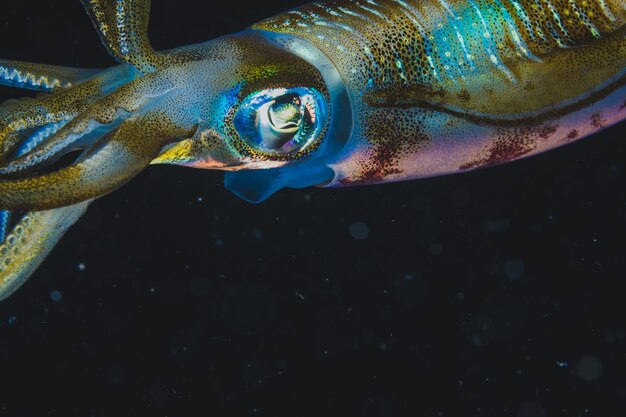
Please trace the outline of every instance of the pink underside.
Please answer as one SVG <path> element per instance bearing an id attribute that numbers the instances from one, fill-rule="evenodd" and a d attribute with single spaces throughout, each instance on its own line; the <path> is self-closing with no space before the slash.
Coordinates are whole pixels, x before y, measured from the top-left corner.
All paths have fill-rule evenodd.
<path id="1" fill-rule="evenodd" d="M 438 136 L 424 148 L 404 156 L 395 163 L 396 170 L 382 177 L 363 180 L 363 167 L 371 163 L 374 152 L 369 146 L 355 147 L 352 153 L 331 166 L 336 172 L 335 179 L 328 186 L 362 185 L 370 183 L 380 183 L 413 179 L 456 173 L 478 168 L 496 165 L 534 155 L 566 144 L 590 135 L 621 121 L 626 117 L 626 87 L 621 87 L 605 98 L 587 107 L 556 119 L 548 120 L 538 124 L 505 128 L 472 124 L 470 122 L 455 120 L 455 127 L 448 130 L 440 126 L 445 126 L 445 119 L 436 126 L 429 127 L 427 132 Z"/>

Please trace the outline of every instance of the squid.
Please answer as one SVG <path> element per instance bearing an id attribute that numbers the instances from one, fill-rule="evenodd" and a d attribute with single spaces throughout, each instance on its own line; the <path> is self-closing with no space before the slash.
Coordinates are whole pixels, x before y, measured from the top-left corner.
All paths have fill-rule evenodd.
<path id="1" fill-rule="evenodd" d="M 0 111 L 0 300 L 10 296 L 33 272 L 68 229 L 96 199 L 120 187 L 151 164 L 166 164 L 225 171 L 225 187 L 250 202 L 260 202 L 284 187 L 338 187 L 373 184 L 452 174 L 500 164 L 534 155 L 590 135 L 626 117 L 626 0 L 340 0 L 312 3 L 262 21 L 240 32 L 202 43 L 164 51 L 153 50 L 148 38 L 150 0 L 81 0 L 104 44 L 119 65 L 104 69 L 82 69 L 0 60 L 0 84 L 38 91 L 37 97 L 4 102 Z"/>

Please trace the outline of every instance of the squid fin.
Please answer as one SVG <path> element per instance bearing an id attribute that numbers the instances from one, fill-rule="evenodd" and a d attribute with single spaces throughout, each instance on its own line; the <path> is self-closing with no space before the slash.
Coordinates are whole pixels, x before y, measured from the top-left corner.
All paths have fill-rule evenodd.
<path id="1" fill-rule="evenodd" d="M 33 212 L 27 212 L 15 225 L 12 229 L 0 243 L 0 300 L 7 298 L 25 282 L 45 258 L 68 229 L 72 225 L 80 218 L 87 208 L 91 201 L 87 201 L 74 205 L 45 211 Z"/>
<path id="2" fill-rule="evenodd" d="M 292 170 L 281 168 L 241 171 L 227 171 L 225 174 L 225 184 L 226 188 L 244 200 L 254 203 L 260 203 L 282 188 L 302 188 L 327 183 L 333 179 L 334 173 L 331 169 L 324 166 L 317 166 L 313 164 L 303 164 L 302 169 Z"/>
<path id="3" fill-rule="evenodd" d="M 143 73 L 153 72 L 162 61 L 162 57 L 151 47 L 148 37 L 148 25 L 151 0 L 128 0 L 124 1 L 112 0 L 81 0 L 102 40 L 112 56 L 121 62 L 128 63 Z"/>

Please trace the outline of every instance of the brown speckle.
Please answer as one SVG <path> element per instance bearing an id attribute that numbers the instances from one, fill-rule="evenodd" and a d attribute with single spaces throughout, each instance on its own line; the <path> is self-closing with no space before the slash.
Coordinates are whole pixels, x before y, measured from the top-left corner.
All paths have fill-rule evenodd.
<path id="1" fill-rule="evenodd" d="M 342 184 L 354 185 L 375 183 L 384 181 L 387 176 L 403 173 L 399 168 L 401 160 L 419 150 L 430 138 L 423 133 L 421 121 L 413 115 L 400 111 L 395 112 L 388 109 L 370 114 L 365 134 L 373 149 L 370 157 L 362 163 L 362 170 L 354 175 L 340 180 Z"/>
<path id="2" fill-rule="evenodd" d="M 470 101 L 471 97 L 469 92 L 465 89 L 464 89 L 459 92 L 458 97 L 461 101 L 465 102 Z"/>
<path id="3" fill-rule="evenodd" d="M 487 167 L 511 161 L 519 158 L 535 150 L 537 146 L 536 138 L 547 139 L 556 132 L 558 126 L 548 125 L 541 126 L 524 127 L 513 129 L 499 129 L 494 135 L 494 139 L 488 146 L 485 152 L 485 156 L 474 161 L 461 165 L 459 169 L 464 170 L 482 167 Z"/>
<path id="4" fill-rule="evenodd" d="M 599 113 L 594 113 L 590 118 L 590 120 L 591 126 L 597 129 L 601 129 L 601 128 L 605 127 L 606 123 L 602 117 Z"/>
<path id="5" fill-rule="evenodd" d="M 559 126 L 551 125 L 547 125 L 539 127 L 538 136 L 542 139 L 547 139 L 551 136 L 557 131 L 558 127 Z"/>

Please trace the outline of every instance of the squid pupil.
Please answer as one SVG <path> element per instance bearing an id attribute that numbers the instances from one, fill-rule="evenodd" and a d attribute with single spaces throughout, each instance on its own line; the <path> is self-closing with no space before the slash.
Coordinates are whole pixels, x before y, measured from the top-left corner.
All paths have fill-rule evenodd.
<path id="1" fill-rule="evenodd" d="M 301 101 L 299 95 L 286 95 L 276 99 L 272 105 L 268 109 L 268 118 L 273 128 L 282 133 L 294 133 L 298 131 L 304 117 L 304 111 L 301 105 Z"/>

